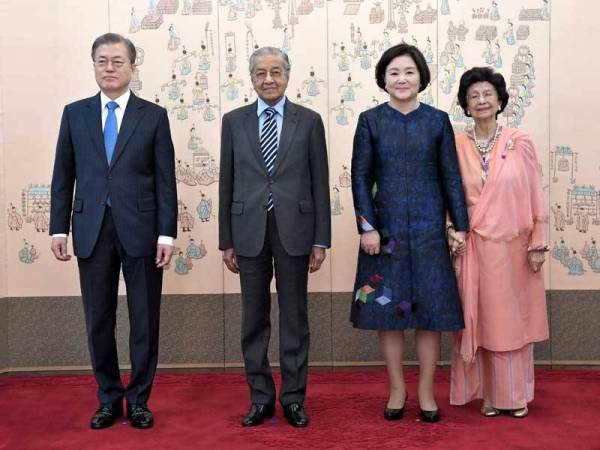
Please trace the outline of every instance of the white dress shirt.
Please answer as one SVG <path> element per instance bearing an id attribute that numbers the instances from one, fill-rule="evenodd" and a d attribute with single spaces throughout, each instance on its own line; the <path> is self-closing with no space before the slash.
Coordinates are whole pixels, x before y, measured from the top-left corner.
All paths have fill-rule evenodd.
<path id="1" fill-rule="evenodd" d="M 114 100 L 111 99 L 107 96 L 101 91 L 100 94 L 102 116 L 102 129 L 104 132 L 104 129 L 108 113 L 108 109 L 106 106 L 109 102 L 113 101 L 117 103 L 118 107 L 114 109 L 115 113 L 117 122 L 117 130 L 120 131 L 120 127 L 123 119 L 124 113 L 128 103 L 130 96 L 130 90 L 127 90 L 123 95 Z"/>
<path id="2" fill-rule="evenodd" d="M 275 117 L 277 129 L 277 145 L 279 148 L 279 143 L 281 135 L 282 130 L 286 96 L 283 96 L 278 103 L 273 106 L 276 112 Z M 258 97 L 257 113 L 259 121 L 259 128 L 258 132 L 260 137 L 260 134 L 263 126 L 266 119 L 266 114 L 263 114 L 265 110 L 270 107 L 262 98 Z"/>

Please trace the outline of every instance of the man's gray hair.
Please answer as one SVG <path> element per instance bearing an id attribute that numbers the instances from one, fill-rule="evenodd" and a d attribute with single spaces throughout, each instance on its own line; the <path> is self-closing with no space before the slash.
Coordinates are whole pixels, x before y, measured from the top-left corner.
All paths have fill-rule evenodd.
<path id="1" fill-rule="evenodd" d="M 250 57 L 249 62 L 249 71 L 251 76 L 253 75 L 256 64 L 257 59 L 264 56 L 271 55 L 277 56 L 281 59 L 284 72 L 289 79 L 289 77 L 291 66 L 288 55 L 280 49 L 276 47 L 270 47 L 262 47 L 254 51 Z"/>

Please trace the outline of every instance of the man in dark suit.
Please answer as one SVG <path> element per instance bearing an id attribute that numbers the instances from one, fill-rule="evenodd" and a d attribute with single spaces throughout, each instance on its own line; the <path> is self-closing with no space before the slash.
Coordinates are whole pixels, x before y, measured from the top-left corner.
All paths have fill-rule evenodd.
<path id="1" fill-rule="evenodd" d="M 166 110 L 135 96 L 128 88 L 133 72 L 137 52 L 131 41 L 117 34 L 109 33 L 96 39 L 92 47 L 95 75 L 100 91 L 97 95 L 68 105 L 64 108 L 57 146 L 51 190 L 51 214 L 50 233 L 53 237 L 51 249 L 58 260 L 68 262 L 67 240 L 71 219 L 74 251 L 77 257 L 91 360 L 98 387 L 97 395 L 100 405 L 91 421 L 91 429 L 110 427 L 123 412 L 122 399 L 126 396 L 128 417 L 135 428 L 150 428 L 154 418 L 147 406 L 158 359 L 159 318 L 163 268 L 171 259 L 177 223 L 177 203 L 173 145 Z M 121 381 L 114 333 L 115 329 L 119 274 L 121 267 L 125 278 L 130 326 L 131 380 L 125 389 Z"/>
<path id="2" fill-rule="evenodd" d="M 223 117 L 220 172 L 219 246 L 223 253 L 223 260 L 230 271 L 240 274 L 243 313 L 242 324 L 242 349 L 252 405 L 242 421 L 243 426 L 259 425 L 266 418 L 273 417 L 276 395 L 267 354 L 270 335 L 270 283 L 275 272 L 279 306 L 280 360 L 282 383 L 279 399 L 289 423 L 300 428 L 309 423 L 303 405 L 306 387 L 309 341 L 307 305 L 307 289 L 308 273 L 319 269 L 330 244 L 330 211 L 327 156 L 324 127 L 320 116 L 313 111 L 291 102 L 285 96 L 290 67 L 287 55 L 276 48 L 265 47 L 255 51 L 250 60 L 250 73 L 253 86 L 259 97 L 253 104 L 236 109 Z"/>

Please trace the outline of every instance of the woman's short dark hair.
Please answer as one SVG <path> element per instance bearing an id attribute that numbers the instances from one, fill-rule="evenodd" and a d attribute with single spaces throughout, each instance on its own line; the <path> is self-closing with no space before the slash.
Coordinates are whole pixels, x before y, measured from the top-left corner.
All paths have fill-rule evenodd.
<path id="1" fill-rule="evenodd" d="M 385 90 L 385 74 L 387 67 L 394 58 L 401 56 L 406 55 L 412 58 L 416 66 L 420 76 L 420 83 L 419 92 L 423 91 L 431 81 L 431 75 L 426 61 L 423 55 L 417 47 L 404 43 L 389 48 L 383 53 L 376 66 L 376 80 L 377 84 L 381 89 Z"/>
<path id="2" fill-rule="evenodd" d="M 98 47 L 102 45 L 109 44 L 117 44 L 122 43 L 126 47 L 131 64 L 135 64 L 136 56 L 136 49 L 134 45 L 131 40 L 119 34 L 115 33 L 107 33 L 97 37 L 92 46 L 91 55 L 93 61 L 95 61 L 95 53 Z"/>
<path id="3" fill-rule="evenodd" d="M 494 86 L 500 102 L 500 108 L 496 113 L 496 117 L 504 110 L 508 103 L 509 98 L 504 77 L 500 73 L 496 72 L 490 67 L 475 67 L 463 73 L 460 80 L 458 94 L 458 100 L 466 115 L 470 116 L 467 104 L 468 104 L 467 93 L 470 86 L 478 82 L 488 82 Z"/>

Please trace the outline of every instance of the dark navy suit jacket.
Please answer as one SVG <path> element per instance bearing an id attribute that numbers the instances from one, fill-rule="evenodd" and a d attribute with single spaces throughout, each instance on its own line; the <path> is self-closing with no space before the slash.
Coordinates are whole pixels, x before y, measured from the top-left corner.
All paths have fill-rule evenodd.
<path id="1" fill-rule="evenodd" d="M 174 152 L 167 113 L 165 109 L 131 94 L 125 111 L 111 163 L 107 162 L 103 138 L 100 93 L 92 97 L 68 105 L 64 108 L 58 140 L 51 189 L 51 201 L 50 234 L 69 233 L 72 215 L 72 234 L 75 255 L 82 258 L 89 257 L 94 249 L 102 223 L 108 198 L 110 198 L 112 216 L 118 236 L 127 254 L 133 257 L 149 256 L 155 253 L 158 235 L 176 237 L 177 227 L 177 201 L 174 162 Z"/>

